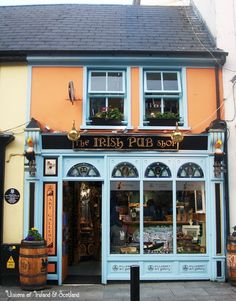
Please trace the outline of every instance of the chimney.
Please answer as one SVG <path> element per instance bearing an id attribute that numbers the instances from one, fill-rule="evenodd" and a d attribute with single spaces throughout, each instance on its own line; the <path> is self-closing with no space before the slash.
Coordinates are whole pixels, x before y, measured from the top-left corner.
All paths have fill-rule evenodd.
<path id="1" fill-rule="evenodd" d="M 141 0 L 133 0 L 133 5 L 140 5 L 141 3 L 140 4 Z"/>

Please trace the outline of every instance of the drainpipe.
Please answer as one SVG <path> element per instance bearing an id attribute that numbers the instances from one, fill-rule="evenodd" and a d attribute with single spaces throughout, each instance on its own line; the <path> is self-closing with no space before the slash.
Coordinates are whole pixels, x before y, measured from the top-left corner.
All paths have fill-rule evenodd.
<path id="1" fill-rule="evenodd" d="M 215 74 L 216 90 L 216 103 L 217 115 L 217 119 L 219 120 L 221 119 L 220 114 L 221 116 L 220 112 L 221 114 L 220 105 L 220 95 L 219 78 L 219 64 L 216 64 L 215 67 Z"/>

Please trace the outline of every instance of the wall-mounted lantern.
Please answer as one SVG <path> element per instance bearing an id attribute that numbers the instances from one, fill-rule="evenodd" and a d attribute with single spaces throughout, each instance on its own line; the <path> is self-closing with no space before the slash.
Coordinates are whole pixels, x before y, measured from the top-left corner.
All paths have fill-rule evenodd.
<path id="1" fill-rule="evenodd" d="M 75 125 L 75 121 L 73 121 L 72 129 L 68 132 L 67 137 L 68 139 L 74 142 L 75 141 L 76 141 L 80 138 L 80 134 L 78 130 L 76 130 Z"/>
<path id="2" fill-rule="evenodd" d="M 172 141 L 174 141 L 177 145 L 178 150 L 179 148 L 179 143 L 183 141 L 184 137 L 183 133 L 179 130 L 178 125 L 178 123 L 176 123 L 176 128 L 171 135 L 171 137 Z"/>

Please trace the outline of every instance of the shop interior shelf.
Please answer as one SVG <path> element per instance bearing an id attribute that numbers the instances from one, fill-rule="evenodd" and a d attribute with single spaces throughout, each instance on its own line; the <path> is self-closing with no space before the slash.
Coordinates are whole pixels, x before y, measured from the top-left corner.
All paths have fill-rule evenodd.
<path id="1" fill-rule="evenodd" d="M 146 224 L 155 225 L 171 225 L 174 223 L 171 221 L 144 221 L 145 226 Z M 137 221 L 123 221 L 124 224 L 130 225 L 134 224 L 138 224 L 141 222 Z M 177 221 L 177 224 L 181 225 L 188 224 L 190 223 L 187 221 Z"/>

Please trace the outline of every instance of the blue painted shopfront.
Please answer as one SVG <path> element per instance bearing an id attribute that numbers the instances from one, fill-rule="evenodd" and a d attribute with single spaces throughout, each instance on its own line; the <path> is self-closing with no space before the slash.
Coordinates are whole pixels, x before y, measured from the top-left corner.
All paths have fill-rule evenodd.
<path id="1" fill-rule="evenodd" d="M 212 141 L 217 138 L 211 134 L 205 134 L 208 140 L 206 150 L 153 151 L 132 151 L 128 152 L 108 151 L 77 151 L 69 149 L 44 149 L 39 142 L 37 161 L 37 173 L 35 178 L 27 176 L 26 181 L 25 217 L 30 216 L 30 185 L 35 184 L 34 225 L 44 233 L 45 225 L 45 186 L 52 184 L 56 191 L 55 222 L 54 228 L 55 236 L 55 252 L 49 256 L 49 262 L 54 268 L 48 275 L 48 280 L 57 280 L 59 284 L 63 283 L 64 274 L 63 257 L 68 251 L 65 245 L 64 220 L 65 186 L 71 183 L 96 183 L 100 190 L 101 206 L 100 214 L 101 232 L 100 256 L 101 264 L 101 282 L 106 283 L 110 280 L 128 280 L 130 276 L 130 265 L 140 265 L 140 279 L 145 280 L 173 280 L 206 279 L 224 281 L 225 277 L 224 226 L 223 177 L 216 177 L 214 173 L 214 157 L 212 151 L 213 145 Z M 147 212 L 149 199 L 156 199 L 161 200 L 162 217 Z M 56 162 L 55 174 L 45 173 L 45 162 Z M 114 209 L 119 221 L 116 225 L 119 233 L 115 238 L 112 237 L 114 221 Z M 29 228 L 30 218 L 25 218 L 25 231 Z M 154 200 L 155 206 L 159 203 Z"/>

